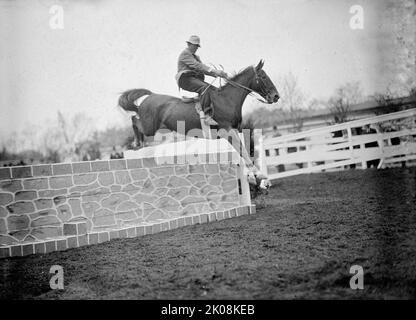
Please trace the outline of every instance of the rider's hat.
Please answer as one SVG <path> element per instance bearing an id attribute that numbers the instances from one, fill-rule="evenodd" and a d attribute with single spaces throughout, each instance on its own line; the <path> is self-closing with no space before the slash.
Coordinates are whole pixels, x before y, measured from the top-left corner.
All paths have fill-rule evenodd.
<path id="1" fill-rule="evenodd" d="M 198 36 L 194 35 L 192 35 L 187 42 L 188 43 L 190 43 L 198 46 L 199 48 L 200 46 L 200 38 Z"/>

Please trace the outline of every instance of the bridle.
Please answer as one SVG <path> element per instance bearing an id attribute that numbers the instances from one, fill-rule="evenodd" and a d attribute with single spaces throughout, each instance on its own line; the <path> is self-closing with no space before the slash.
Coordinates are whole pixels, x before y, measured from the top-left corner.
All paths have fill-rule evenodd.
<path id="1" fill-rule="evenodd" d="M 256 83 L 260 88 L 260 92 L 257 91 L 245 86 L 238 83 L 227 78 L 227 82 L 234 86 L 239 87 L 245 89 L 249 91 L 249 94 L 262 103 L 268 104 L 268 103 L 265 99 L 264 101 L 263 95 L 266 96 L 270 93 L 266 88 L 266 87 L 263 80 L 258 74 L 254 66 L 253 65 L 253 70 L 255 74 L 255 79 Z M 254 96 L 253 93 L 255 93 L 259 95 L 262 99 L 260 99 Z"/>

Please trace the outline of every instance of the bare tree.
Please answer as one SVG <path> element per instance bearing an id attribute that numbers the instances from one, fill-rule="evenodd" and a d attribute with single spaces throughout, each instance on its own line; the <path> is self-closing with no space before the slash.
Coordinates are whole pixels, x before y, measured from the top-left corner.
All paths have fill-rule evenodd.
<path id="1" fill-rule="evenodd" d="M 396 91 L 397 90 L 392 89 L 392 86 L 388 86 L 384 93 L 377 93 L 373 95 L 373 99 L 377 102 L 378 105 L 382 107 L 377 110 L 376 113 L 378 115 L 405 110 L 412 107 L 416 107 L 415 102 L 408 103 L 404 103 L 404 100 L 409 97 L 416 98 L 416 88 L 409 88 L 407 91 L 405 96 L 401 96 L 401 93 Z"/>
<path id="2" fill-rule="evenodd" d="M 23 130 L 17 132 L 13 132 L 6 138 L 2 144 L 6 149 L 8 153 L 19 154 L 25 151 L 37 151 L 44 155 L 47 162 L 72 161 L 79 161 L 82 157 L 80 151 L 87 142 L 88 145 L 87 149 L 97 156 L 97 135 L 94 136 L 96 129 L 91 118 L 82 113 L 77 114 L 67 119 L 62 113 L 58 111 L 56 120 L 54 121 L 47 119 L 41 125 L 37 124 L 26 124 Z"/>
<path id="3" fill-rule="evenodd" d="M 43 143 L 42 148 L 46 154 L 53 155 L 52 159 L 59 159 L 61 161 L 77 161 L 82 160 L 77 152 L 80 144 L 92 137 L 95 131 L 95 127 L 90 124 L 93 123 L 92 119 L 81 113 L 75 114 L 72 118 L 68 119 L 58 110 L 57 117 L 58 122 L 57 125 L 46 127 L 41 140 Z"/>
<path id="4" fill-rule="evenodd" d="M 379 106 L 383 108 L 379 108 L 376 112 L 376 115 L 379 115 L 391 112 L 400 111 L 401 108 L 397 106 L 393 106 L 393 100 L 397 98 L 398 98 L 397 93 L 394 93 L 394 92 L 389 85 L 384 93 L 374 93 L 373 98 Z M 389 109 L 385 108 L 382 107 L 390 107 Z"/>
<path id="5" fill-rule="evenodd" d="M 361 87 L 358 81 L 352 83 L 348 83 L 342 86 L 338 87 L 335 91 L 334 95 L 328 100 L 328 105 L 330 112 L 333 117 L 335 123 L 342 123 L 348 121 L 348 118 L 350 111 L 351 106 L 358 103 L 362 101 L 363 96 Z"/>
<path id="6" fill-rule="evenodd" d="M 311 100 L 307 103 L 307 110 L 310 111 L 322 110 L 327 108 L 327 101 L 320 99 L 315 98 Z"/>
<path id="7" fill-rule="evenodd" d="M 303 126 L 303 122 L 302 109 L 304 106 L 307 98 L 299 86 L 298 79 L 291 72 L 281 77 L 280 84 L 281 101 L 280 104 L 282 108 L 288 115 L 289 120 L 293 124 L 293 128 L 295 132 L 301 131 Z"/>
<path id="8" fill-rule="evenodd" d="M 390 81 L 390 88 L 399 96 L 408 96 L 412 89 L 416 87 L 415 59 L 416 53 L 415 31 L 416 23 L 416 2 L 413 0 L 404 0 L 400 1 L 388 0 L 383 2 L 387 9 L 382 11 L 380 18 L 384 23 L 380 25 L 380 31 L 383 36 L 383 42 L 387 44 L 383 49 L 381 53 L 383 61 L 383 73 Z"/>

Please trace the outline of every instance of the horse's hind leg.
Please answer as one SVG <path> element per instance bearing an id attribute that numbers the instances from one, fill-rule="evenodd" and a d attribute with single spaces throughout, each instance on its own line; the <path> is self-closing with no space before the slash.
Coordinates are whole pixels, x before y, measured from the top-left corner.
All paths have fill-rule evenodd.
<path id="1" fill-rule="evenodd" d="M 144 135 L 142 132 L 142 128 L 140 120 L 135 116 L 132 116 L 132 125 L 134 133 L 134 140 L 133 145 L 135 148 L 139 148 L 139 149 L 144 147 Z"/>

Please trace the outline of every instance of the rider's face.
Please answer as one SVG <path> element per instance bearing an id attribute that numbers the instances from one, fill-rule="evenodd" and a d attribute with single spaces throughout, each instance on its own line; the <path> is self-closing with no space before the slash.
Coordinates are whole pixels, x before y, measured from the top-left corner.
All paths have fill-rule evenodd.
<path id="1" fill-rule="evenodd" d="M 191 52 L 194 53 L 198 50 L 199 47 L 197 47 L 199 46 L 194 44 L 188 43 L 188 46 Z"/>

